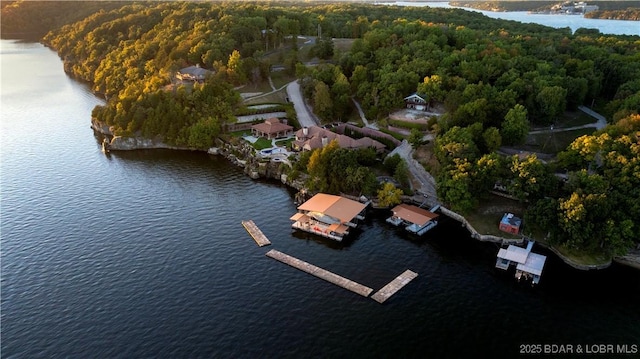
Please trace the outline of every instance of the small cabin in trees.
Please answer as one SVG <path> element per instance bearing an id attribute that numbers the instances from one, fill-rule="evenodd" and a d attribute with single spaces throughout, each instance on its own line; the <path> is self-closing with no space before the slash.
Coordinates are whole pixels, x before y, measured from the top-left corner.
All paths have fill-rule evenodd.
<path id="1" fill-rule="evenodd" d="M 207 76 L 212 74 L 214 72 L 203 68 L 202 69 L 198 63 L 197 65 L 184 68 L 180 70 L 176 73 L 176 78 L 182 81 L 203 82 Z"/>
<path id="2" fill-rule="evenodd" d="M 404 99 L 406 106 L 407 109 L 413 109 L 421 111 L 426 111 L 428 106 L 428 104 L 426 98 L 417 94 L 418 93 L 414 93 L 409 96 L 405 97 Z"/>

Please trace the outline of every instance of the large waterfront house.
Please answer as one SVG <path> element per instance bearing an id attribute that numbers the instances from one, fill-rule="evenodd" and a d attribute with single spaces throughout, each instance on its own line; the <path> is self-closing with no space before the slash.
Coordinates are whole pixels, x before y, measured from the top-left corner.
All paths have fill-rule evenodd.
<path id="1" fill-rule="evenodd" d="M 428 108 L 428 104 L 426 98 L 416 93 L 414 93 L 404 98 L 405 103 L 407 109 L 412 109 L 422 111 L 426 111 Z"/>
<path id="2" fill-rule="evenodd" d="M 295 133 L 295 139 L 292 144 L 293 148 L 298 151 L 311 151 L 315 149 L 322 148 L 332 141 L 336 139 L 338 144 L 341 148 L 352 149 L 356 149 L 372 147 L 379 152 L 384 151 L 385 145 L 368 137 L 364 137 L 357 139 L 344 135 L 333 132 L 327 129 L 316 126 L 302 128 Z"/>
<path id="3" fill-rule="evenodd" d="M 407 231 L 420 235 L 425 233 L 437 225 L 438 214 L 434 213 L 440 206 L 436 206 L 430 210 L 427 210 L 416 206 L 405 204 L 401 204 L 391 209 L 393 215 L 386 220 L 387 222 L 396 226 L 404 225 Z"/>
<path id="4" fill-rule="evenodd" d="M 352 200 L 339 196 L 321 193 L 308 200 L 298 207 L 298 212 L 290 218 L 293 222 L 292 227 L 293 228 L 316 234 L 325 237 L 340 241 L 348 234 L 350 229 L 356 227 L 358 220 L 364 219 L 364 214 L 367 204 Z"/>
<path id="5" fill-rule="evenodd" d="M 534 242 L 529 240 L 527 247 L 523 248 L 513 245 L 509 245 L 507 249 L 501 248 L 497 255 L 496 268 L 507 270 L 512 264 L 516 264 L 516 272 L 515 276 L 518 280 L 531 278 L 533 284 L 540 283 L 539 282 L 544 265 L 546 261 L 546 256 L 534 253 L 531 252 Z"/>
<path id="6" fill-rule="evenodd" d="M 200 67 L 199 65 L 194 65 L 196 66 L 191 66 L 184 68 L 180 70 L 176 73 L 176 79 L 183 81 L 198 82 L 202 82 L 210 75 L 214 72 Z"/>
<path id="7" fill-rule="evenodd" d="M 277 118 L 270 118 L 262 123 L 256 124 L 251 126 L 252 133 L 259 137 L 265 137 L 268 139 L 270 139 L 289 136 L 293 131 L 293 127 L 282 121 Z"/>

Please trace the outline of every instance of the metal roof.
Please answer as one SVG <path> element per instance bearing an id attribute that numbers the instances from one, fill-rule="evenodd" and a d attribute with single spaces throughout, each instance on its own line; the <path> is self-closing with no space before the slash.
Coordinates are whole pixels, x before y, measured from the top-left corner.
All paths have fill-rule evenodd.
<path id="1" fill-rule="evenodd" d="M 396 217 L 398 217 L 408 222 L 415 224 L 419 226 L 423 226 L 430 221 L 438 217 L 438 215 L 427 210 L 416 206 L 404 204 L 400 204 L 392 209 L 392 211 Z"/>
<path id="2" fill-rule="evenodd" d="M 516 269 L 540 276 L 546 260 L 546 256 L 534 253 L 530 253 L 526 259 L 525 263 L 517 265 Z"/>
<path id="3" fill-rule="evenodd" d="M 524 264 L 526 262 L 527 258 L 530 253 L 529 251 L 523 248 L 512 245 L 509 245 L 507 249 L 501 248 L 497 256 L 501 258 L 516 262 L 520 264 Z"/>
<path id="4" fill-rule="evenodd" d="M 316 195 L 298 207 L 299 210 L 322 213 L 323 214 L 337 219 L 342 223 L 348 223 L 361 212 L 366 208 L 366 204 L 355 201 L 339 196 L 320 193 Z"/>

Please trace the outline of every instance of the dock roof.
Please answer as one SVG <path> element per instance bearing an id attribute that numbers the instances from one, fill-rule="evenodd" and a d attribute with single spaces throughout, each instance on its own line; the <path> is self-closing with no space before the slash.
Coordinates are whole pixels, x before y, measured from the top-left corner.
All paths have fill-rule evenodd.
<path id="1" fill-rule="evenodd" d="M 416 206 L 405 204 L 400 204 L 392 209 L 392 211 L 396 217 L 398 217 L 408 222 L 423 226 L 430 221 L 438 217 L 438 214 L 433 213 L 425 209 Z"/>
<path id="2" fill-rule="evenodd" d="M 349 222 L 366 208 L 366 204 L 355 201 L 339 196 L 320 193 L 316 195 L 298 207 L 299 210 L 314 212 L 318 212 L 340 220 L 341 223 L 345 223 Z"/>
<path id="3" fill-rule="evenodd" d="M 524 264 L 526 262 L 527 258 L 530 254 L 530 251 L 524 248 L 518 247 L 513 245 L 509 245 L 507 249 L 501 248 L 497 256 L 500 258 L 506 259 L 520 264 Z"/>
<path id="4" fill-rule="evenodd" d="M 516 269 L 540 276 L 546 260 L 546 256 L 534 253 L 529 253 L 527 258 L 525 262 L 517 265 Z"/>

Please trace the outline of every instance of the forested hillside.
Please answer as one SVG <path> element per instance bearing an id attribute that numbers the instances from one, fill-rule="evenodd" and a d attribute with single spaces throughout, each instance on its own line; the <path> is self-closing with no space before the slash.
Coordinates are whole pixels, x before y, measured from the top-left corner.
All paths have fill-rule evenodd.
<path id="1" fill-rule="evenodd" d="M 308 69 L 298 63 L 297 74 L 303 78 L 303 87 L 324 119 L 342 119 L 349 106 L 350 94 L 359 100 L 369 120 L 386 119 L 390 112 L 403 106 L 403 98 L 416 91 L 426 96 L 431 105 L 442 104 L 447 112 L 430 128 L 437 135 L 434 151 L 439 164 L 437 171 L 439 196 L 446 204 L 461 212 L 471 212 L 498 180 L 504 183 L 510 193 L 532 209 L 528 218 L 551 232 L 552 240 L 579 249 L 620 254 L 629 248 L 640 232 L 640 163 L 638 121 L 640 98 L 640 38 L 636 36 L 610 36 L 588 29 L 557 29 L 496 19 L 458 9 L 391 7 L 357 4 L 153 2 L 145 3 L 121 3 L 117 9 L 105 9 L 49 33 L 43 41 L 59 52 L 68 73 L 93 84 L 95 91 L 108 97 L 108 105 L 94 109 L 94 116 L 115 127 L 117 133 L 127 135 L 160 136 L 169 143 L 206 149 L 240 104 L 233 86 L 262 81 L 269 73 L 269 64 L 263 55 L 276 50 L 283 52 L 292 71 L 298 62 L 297 35 L 315 36 L 320 30 L 325 39 L 355 38 L 351 51 L 335 55 L 330 64 Z M 535 156 L 500 157 L 494 151 L 503 144 L 521 144 L 532 125 L 549 126 L 567 110 L 585 104 L 595 104 L 614 125 L 598 134 L 576 140 L 558 162 L 546 165 Z M 203 84 L 188 87 L 174 83 L 175 71 L 190 64 L 213 70 L 215 74 Z M 570 174 L 567 183 L 559 182 L 552 172 L 566 168 Z M 19 4 L 11 8 L 12 16 L 20 19 Z"/>

